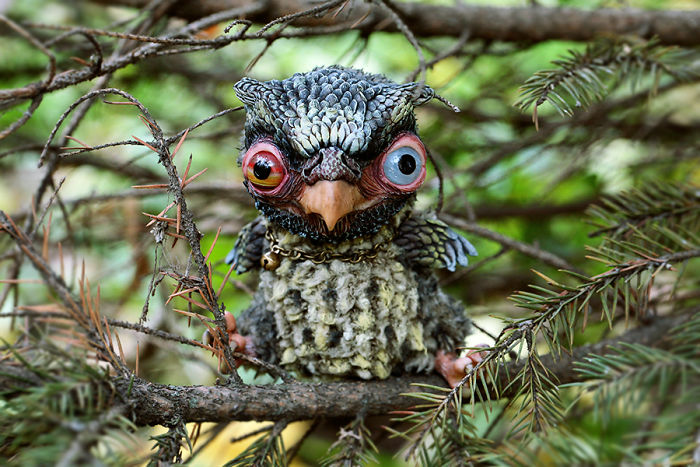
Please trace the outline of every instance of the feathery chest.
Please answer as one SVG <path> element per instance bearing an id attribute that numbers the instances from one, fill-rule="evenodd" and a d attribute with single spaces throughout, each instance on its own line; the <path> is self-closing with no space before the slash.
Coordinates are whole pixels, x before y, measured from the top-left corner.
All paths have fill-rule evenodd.
<path id="1" fill-rule="evenodd" d="M 376 258 L 355 264 L 338 260 L 317 264 L 310 261 L 293 261 L 285 259 L 277 270 L 261 272 L 259 293 L 263 294 L 268 312 L 273 314 L 277 329 L 277 353 L 282 365 L 314 374 L 345 376 L 354 375 L 364 378 L 387 377 L 398 363 L 404 361 L 407 354 L 426 353 L 422 324 L 418 318 L 418 295 L 416 279 L 413 273 L 396 260 L 397 251 L 391 247 L 380 252 Z"/>

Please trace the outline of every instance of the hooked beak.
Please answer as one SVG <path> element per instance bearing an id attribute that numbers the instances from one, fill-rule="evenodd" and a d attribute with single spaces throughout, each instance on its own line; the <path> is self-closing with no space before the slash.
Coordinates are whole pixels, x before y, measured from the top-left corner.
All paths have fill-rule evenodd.
<path id="1" fill-rule="evenodd" d="M 333 231 L 339 219 L 353 211 L 366 205 L 368 201 L 361 194 L 358 187 L 343 180 L 330 181 L 326 180 L 321 180 L 311 185 L 306 187 L 300 199 L 300 203 L 307 214 L 312 213 L 320 215 L 323 219 L 327 226 L 329 231 Z"/>

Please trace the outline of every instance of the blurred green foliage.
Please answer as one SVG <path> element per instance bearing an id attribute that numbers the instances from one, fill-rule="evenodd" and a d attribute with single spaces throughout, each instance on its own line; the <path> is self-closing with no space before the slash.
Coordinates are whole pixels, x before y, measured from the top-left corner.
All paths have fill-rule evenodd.
<path id="1" fill-rule="evenodd" d="M 540 129 L 537 133 L 529 116 L 513 108 L 523 83 L 536 72 L 553 67 L 551 61 L 586 49 L 584 44 L 556 40 L 531 45 L 476 42 L 467 43 L 459 57 L 447 57 L 427 72 L 427 84 L 463 110 L 456 115 L 438 101 L 418 111 L 420 134 L 440 165 L 444 181 L 444 212 L 468 219 L 473 211 L 478 225 L 557 255 L 590 276 L 604 271 L 606 266 L 586 260 L 586 245 L 599 246 L 601 238 L 590 238 L 584 212 L 585 205 L 607 195 L 654 182 L 700 184 L 698 131 L 700 127 L 700 88 L 697 80 L 679 84 L 666 74 L 660 79 L 658 96 L 649 95 L 653 78 L 647 77 L 634 88 L 623 78 L 607 82 L 609 93 L 588 119 L 584 110 L 565 120 L 548 104 L 539 109 Z M 69 284 L 74 285 L 83 263 L 90 281 L 101 286 L 102 312 L 107 316 L 134 322 L 140 317 L 154 263 L 154 243 L 143 212 L 157 214 L 173 199 L 163 194 L 90 202 L 90 198 L 129 191 L 132 185 L 163 182 L 167 179 L 154 154 L 143 146 L 125 145 L 63 158 L 54 179 L 64 180 L 60 193 L 69 214 L 68 223 L 59 210 L 52 211 L 51 244 L 62 243 Z M 231 88 L 266 43 L 250 40 L 216 50 L 154 58 L 116 71 L 109 85 L 129 92 L 145 105 L 169 136 L 223 109 L 240 105 Z M 257 79 L 281 79 L 299 71 L 336 63 L 385 74 L 396 81 L 403 81 L 418 63 L 414 48 L 400 34 L 374 33 L 367 39 L 352 31 L 330 36 L 276 40 L 248 73 Z M 32 118 L 0 146 L 0 208 L 20 221 L 31 213 L 29 205 L 43 173 L 36 166 L 41 149 L 62 112 L 95 84 L 91 81 L 48 94 Z M 524 313 L 506 299 L 514 291 L 542 281 L 530 273 L 531 267 L 554 277 L 558 272 L 538 259 L 510 250 L 498 256 L 502 246 L 495 240 L 465 233 L 483 258 L 495 257 L 448 287 L 470 307 L 481 312 L 474 320 L 498 334 L 500 324 L 488 316 L 494 308 L 502 317 L 519 317 Z M 242 178 L 236 161 L 244 113 L 235 112 L 191 132 L 175 160 L 181 171 L 192 154 L 191 174 L 208 169 L 192 187 L 211 185 L 242 188 Z M 212 384 L 216 361 L 200 349 L 184 350 L 171 343 L 159 347 L 151 340 L 124 332 L 125 350 L 132 364 L 139 348 L 142 377 L 170 384 Z M 211 253 L 215 287 L 230 269 L 223 262 L 241 226 L 256 215 L 251 203 L 228 192 L 218 195 L 195 191 L 186 199 L 204 236 L 201 249 L 208 251 L 219 225 L 223 230 Z M 5 13 L 17 21 L 111 29 L 131 15 L 130 11 L 87 3 L 13 0 Z M 617 416 L 607 425 L 588 412 L 567 428 L 581 439 L 582 461 L 611 465 L 620 462 L 624 454 L 615 448 L 638 428 L 642 415 Z M 150 137 L 132 106 L 94 104 L 73 136 L 88 145 Z M 4 29 L 0 51 L 0 89 L 12 89 L 44 78 L 46 57 L 20 38 Z M 148 324 L 198 340 L 204 330 L 202 324 L 171 311 L 188 308 L 188 303 L 179 297 L 164 305 L 175 283 L 166 277 L 151 299 Z M 257 278 L 250 274 L 232 278 L 220 298 L 234 315 L 247 307 Z M 36 306 L 52 299 L 41 285 L 31 284 L 19 289 L 0 311 L 11 311 L 17 303 Z M 74 67 L 73 55 L 87 59 L 91 51 L 77 40 L 67 39 L 56 45 L 58 70 Z M 172 248 L 169 242 L 162 250 L 161 267 L 185 270 L 189 255 L 182 242 Z M 421 206 L 435 208 L 439 196 L 437 172 L 432 169 L 418 200 Z M 305 443 L 300 456 L 312 465 L 324 454 L 331 442 L 312 437 Z M 581 8 L 618 7 L 617 1 L 549 0 L 538 4 Z M 693 2 L 640 0 L 623 4 L 641 8 L 693 8 Z M 594 343 L 609 332 L 603 324 L 592 324 L 574 343 Z M 3 129 L 21 116 L 29 104 L 1 110 L 0 125 Z M 19 335 L 19 328 L 0 321 L 0 335 L 9 340 Z M 449 48 L 454 40 L 439 38 L 425 41 L 436 52 Z M 245 381 L 270 382 L 247 370 L 242 373 Z M 23 266 L 19 278 L 37 279 L 37 273 Z M 115 39 L 98 37 L 107 51 L 114 47 Z M 491 420 L 473 420 L 483 434 Z M 9 239 L 0 238 L 0 253 L 10 249 Z M 52 246 L 50 262 L 58 268 L 60 259 Z M 134 168 L 150 176 L 131 176 L 125 169 Z M 396 465 L 385 454 L 380 454 L 381 465 Z M 46 39 L 54 33 L 39 27 L 37 34 Z M 523 5 L 518 1 L 504 1 L 498 5 Z M 687 270 L 697 277 L 697 262 Z M 555 463 L 542 453 L 542 463 Z M 478 167 L 493 157 L 493 163 Z"/>

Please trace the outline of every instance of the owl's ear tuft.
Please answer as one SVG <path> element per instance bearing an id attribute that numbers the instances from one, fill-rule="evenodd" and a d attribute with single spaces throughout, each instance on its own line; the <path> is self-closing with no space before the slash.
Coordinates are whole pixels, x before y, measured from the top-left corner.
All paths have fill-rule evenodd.
<path id="1" fill-rule="evenodd" d="M 267 89 L 265 83 L 259 81 L 248 77 L 245 77 L 234 85 L 234 90 L 237 97 L 246 105 L 252 105 L 256 102 L 262 100 Z"/>
<path id="2" fill-rule="evenodd" d="M 435 96 L 435 91 L 424 83 L 418 82 L 412 82 L 401 86 L 406 93 L 410 95 L 410 101 L 413 106 L 419 106 L 424 104 L 432 100 Z"/>
<path id="3" fill-rule="evenodd" d="M 422 105 L 433 99 L 436 99 L 444 104 L 455 112 L 460 112 L 460 109 L 445 98 L 439 95 L 431 88 L 424 83 L 416 82 L 412 82 L 401 86 L 406 92 L 410 92 L 410 102 L 415 107 Z"/>

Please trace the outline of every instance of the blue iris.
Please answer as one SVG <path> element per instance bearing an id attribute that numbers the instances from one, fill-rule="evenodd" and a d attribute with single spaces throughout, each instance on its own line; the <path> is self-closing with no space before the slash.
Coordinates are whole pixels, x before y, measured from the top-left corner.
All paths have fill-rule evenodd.
<path id="1" fill-rule="evenodd" d="M 418 152 L 409 146 L 405 146 L 397 149 L 388 154 L 385 159 L 383 166 L 384 173 L 389 181 L 397 185 L 408 185 L 414 182 L 420 175 L 422 169 L 423 161 Z"/>

